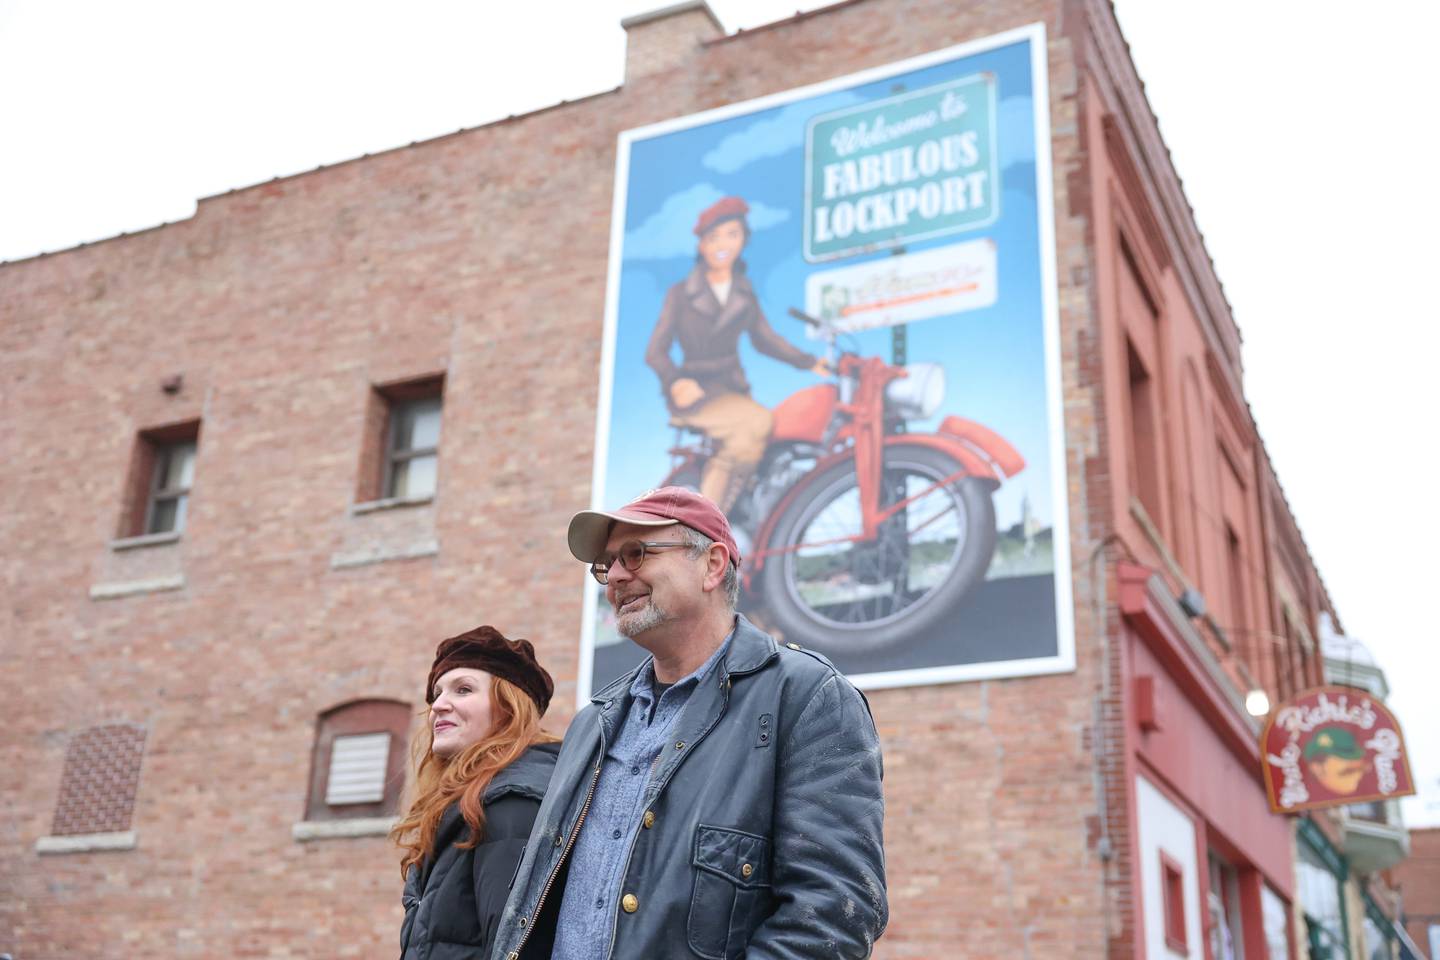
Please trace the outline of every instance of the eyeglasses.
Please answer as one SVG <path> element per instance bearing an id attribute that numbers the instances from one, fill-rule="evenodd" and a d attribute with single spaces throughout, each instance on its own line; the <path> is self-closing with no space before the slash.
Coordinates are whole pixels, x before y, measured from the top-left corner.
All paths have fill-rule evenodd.
<path id="1" fill-rule="evenodd" d="M 614 554 L 603 553 L 591 563 L 590 571 L 596 580 L 603 585 L 607 584 L 610 569 L 617 560 L 627 571 L 635 572 L 645 560 L 648 550 L 687 546 L 684 541 L 672 541 L 652 542 L 633 540 L 622 544 Z"/>

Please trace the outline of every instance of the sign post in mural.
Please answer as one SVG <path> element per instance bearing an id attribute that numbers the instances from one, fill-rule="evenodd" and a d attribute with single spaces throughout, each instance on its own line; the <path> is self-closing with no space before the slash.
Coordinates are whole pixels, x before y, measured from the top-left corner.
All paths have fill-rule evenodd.
<path id="1" fill-rule="evenodd" d="M 1309 690 L 1280 705 L 1271 715 L 1260 737 L 1265 779 L 1272 812 L 1283 813 L 1391 799 L 1415 793 L 1399 724 L 1385 706 L 1361 690 L 1337 685 Z"/>
<path id="2" fill-rule="evenodd" d="M 825 653 L 859 685 L 871 687 L 1065 671 L 1074 665 L 1056 296 L 1044 28 L 1037 25 L 770 97 L 624 132 L 619 141 L 592 505 L 612 507 L 665 483 L 690 486 L 714 498 L 728 514 L 743 555 L 741 612 L 781 638 Z M 605 595 L 587 578 L 580 697 L 639 662 L 644 652 L 618 637 Z"/>

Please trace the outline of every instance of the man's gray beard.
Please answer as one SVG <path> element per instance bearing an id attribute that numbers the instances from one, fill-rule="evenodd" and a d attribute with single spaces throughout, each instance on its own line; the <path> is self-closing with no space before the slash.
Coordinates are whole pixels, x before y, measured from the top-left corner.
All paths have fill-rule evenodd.
<path id="1" fill-rule="evenodd" d="M 643 611 L 617 618 L 616 624 L 617 630 L 621 635 L 631 639 L 661 624 L 669 619 L 669 615 L 650 599 Z"/>

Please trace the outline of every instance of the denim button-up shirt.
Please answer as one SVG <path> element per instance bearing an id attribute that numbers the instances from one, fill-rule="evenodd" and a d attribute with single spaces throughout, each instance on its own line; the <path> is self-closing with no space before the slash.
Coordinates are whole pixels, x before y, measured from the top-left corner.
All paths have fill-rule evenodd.
<path id="1" fill-rule="evenodd" d="M 655 697 L 653 661 L 638 673 L 629 690 L 633 699 L 613 743 L 609 745 L 584 825 L 571 853 L 568 877 L 558 919 L 552 960 L 587 960 L 606 956 L 612 936 L 630 851 L 642 821 L 644 794 L 655 762 L 691 695 L 707 678 L 730 644 L 730 636 L 702 666 Z"/>

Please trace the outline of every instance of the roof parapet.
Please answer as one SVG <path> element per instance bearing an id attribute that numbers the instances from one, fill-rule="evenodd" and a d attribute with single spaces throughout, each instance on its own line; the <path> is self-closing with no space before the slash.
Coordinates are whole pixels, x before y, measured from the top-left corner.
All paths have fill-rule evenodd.
<path id="1" fill-rule="evenodd" d="M 625 77 L 626 84 L 642 77 L 664 72 L 681 65 L 702 44 L 724 36 L 724 28 L 705 0 L 685 0 L 680 3 L 622 19 L 621 25 L 627 34 Z"/>

